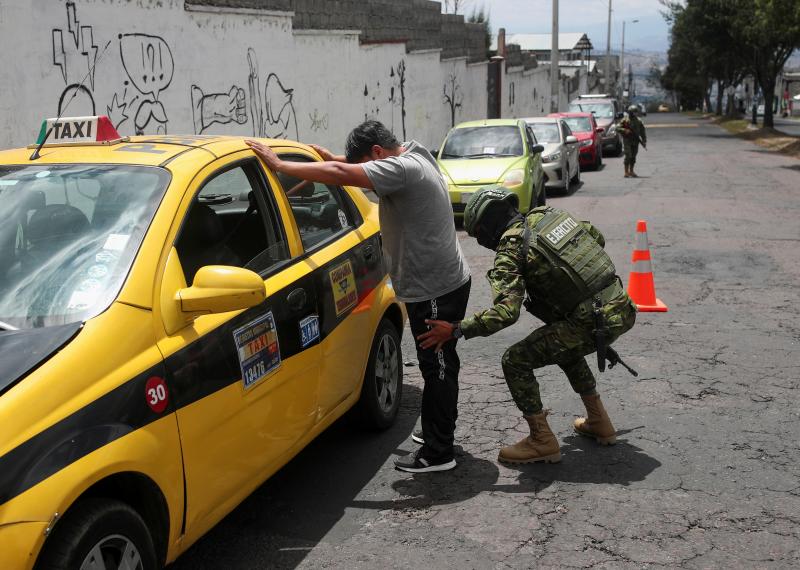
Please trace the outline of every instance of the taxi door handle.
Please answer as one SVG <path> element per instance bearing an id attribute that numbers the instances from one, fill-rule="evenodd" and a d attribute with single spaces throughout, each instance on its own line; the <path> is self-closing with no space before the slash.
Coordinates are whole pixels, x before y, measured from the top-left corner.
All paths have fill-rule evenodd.
<path id="1" fill-rule="evenodd" d="M 376 257 L 374 247 L 371 245 L 367 245 L 363 247 L 362 252 L 364 259 L 367 263 L 371 263 L 375 261 Z"/>
<path id="2" fill-rule="evenodd" d="M 287 295 L 287 301 L 290 308 L 294 311 L 300 311 L 305 307 L 307 299 L 306 292 L 303 288 L 299 288 L 294 290 Z"/>

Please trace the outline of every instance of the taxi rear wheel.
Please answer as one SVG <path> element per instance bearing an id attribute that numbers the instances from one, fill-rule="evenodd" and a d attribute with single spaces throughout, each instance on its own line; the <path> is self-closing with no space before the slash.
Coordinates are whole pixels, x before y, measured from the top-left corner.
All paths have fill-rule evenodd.
<path id="1" fill-rule="evenodd" d="M 386 429 L 393 424 L 398 412 L 402 393 L 402 352 L 399 333 L 389 320 L 383 319 L 380 323 L 373 341 L 358 405 L 361 420 L 365 427 L 376 429 Z"/>
<path id="2" fill-rule="evenodd" d="M 141 516 L 127 504 L 115 500 L 95 498 L 90 498 L 77 503 L 54 528 L 53 533 L 46 543 L 43 554 L 36 566 L 37 570 L 84 570 L 107 569 L 153 570 L 158 567 L 153 541 Z"/>

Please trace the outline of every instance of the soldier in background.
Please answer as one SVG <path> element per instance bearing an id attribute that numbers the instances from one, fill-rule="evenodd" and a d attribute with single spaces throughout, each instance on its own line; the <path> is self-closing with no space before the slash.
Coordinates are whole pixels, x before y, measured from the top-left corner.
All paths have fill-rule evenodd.
<path id="1" fill-rule="evenodd" d="M 616 432 L 596 390 L 596 381 L 584 357 L 598 350 L 599 369 L 604 370 L 606 356 L 613 365 L 621 360 L 609 345 L 635 324 L 636 307 L 623 288 L 611 260 L 604 250 L 604 236 L 588 222 L 576 221 L 568 212 L 550 207 L 535 208 L 525 217 L 517 211 L 517 196 L 498 186 L 492 186 L 475 193 L 465 208 L 464 226 L 469 235 L 477 238 L 479 244 L 496 251 L 494 265 L 487 275 L 493 291 L 494 306 L 459 322 L 428 320 L 431 330 L 417 337 L 422 348 L 439 348 L 454 338 L 489 336 L 516 322 L 522 305 L 546 324 L 507 349 L 502 358 L 503 371 L 513 399 L 530 427 L 530 436 L 513 445 L 501 449 L 498 460 L 509 463 L 558 462 L 561 458 L 559 445 L 547 422 L 534 370 L 553 363 L 565 372 L 574 391 L 581 395 L 588 416 L 574 421 L 576 433 L 594 438 L 602 445 L 615 444 Z"/>
<path id="2" fill-rule="evenodd" d="M 638 177 L 634 170 L 639 144 L 646 148 L 647 139 L 645 126 L 638 117 L 638 107 L 631 105 L 628 109 L 626 116 L 617 124 L 617 131 L 622 134 L 623 140 L 624 162 L 625 172 L 624 177 Z"/>

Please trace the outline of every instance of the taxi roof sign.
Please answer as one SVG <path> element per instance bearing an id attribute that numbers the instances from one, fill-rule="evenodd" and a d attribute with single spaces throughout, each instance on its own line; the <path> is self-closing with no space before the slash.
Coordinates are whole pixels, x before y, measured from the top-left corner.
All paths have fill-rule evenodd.
<path id="1" fill-rule="evenodd" d="M 86 116 L 82 117 L 66 117 L 47 119 L 42 123 L 36 144 L 46 146 L 79 145 L 114 144 L 123 140 L 107 116 Z"/>

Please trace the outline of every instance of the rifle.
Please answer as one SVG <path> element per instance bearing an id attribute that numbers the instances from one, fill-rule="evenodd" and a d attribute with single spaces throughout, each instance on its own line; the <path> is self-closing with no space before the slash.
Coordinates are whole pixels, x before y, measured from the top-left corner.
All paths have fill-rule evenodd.
<path id="1" fill-rule="evenodd" d="M 592 331 L 595 341 L 598 368 L 601 373 L 605 371 L 608 346 L 607 343 L 608 331 L 602 311 L 602 305 L 598 296 L 593 301 L 593 312 L 595 327 Z"/>
<path id="2" fill-rule="evenodd" d="M 595 324 L 593 331 L 597 352 L 598 368 L 600 372 L 605 372 L 606 359 L 609 364 L 609 369 L 613 368 L 615 365 L 620 364 L 631 374 L 635 377 L 638 377 L 638 373 L 624 362 L 615 349 L 607 344 L 608 331 L 602 311 L 602 306 L 600 299 L 596 298 L 593 302 L 593 312 Z"/>
<path id="3" fill-rule="evenodd" d="M 638 373 L 633 369 L 626 364 L 615 350 L 611 347 L 606 347 L 606 354 L 605 358 L 609 361 L 609 369 L 613 368 L 616 364 L 620 364 L 630 372 L 634 377 L 638 377 Z"/>

